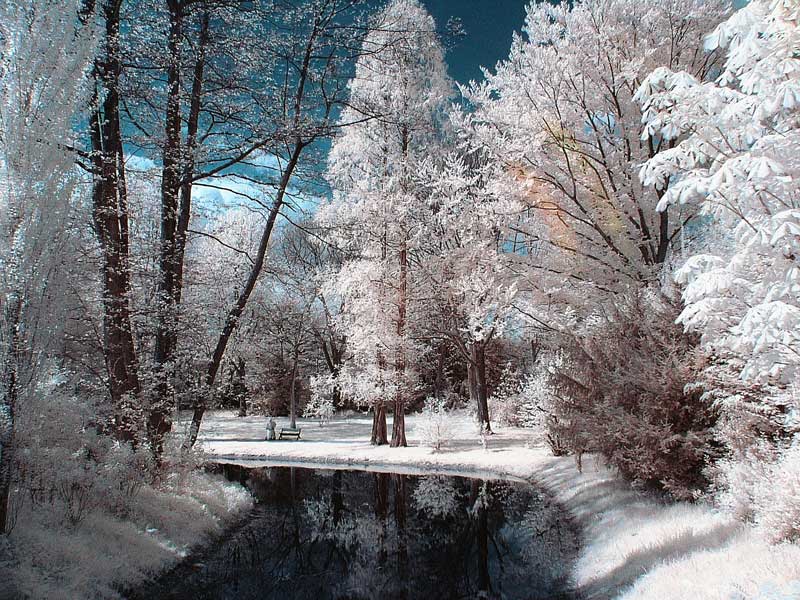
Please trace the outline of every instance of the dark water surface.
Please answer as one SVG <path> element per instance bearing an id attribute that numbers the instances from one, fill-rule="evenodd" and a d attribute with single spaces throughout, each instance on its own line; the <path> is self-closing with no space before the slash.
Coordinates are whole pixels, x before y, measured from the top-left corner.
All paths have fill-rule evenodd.
<path id="1" fill-rule="evenodd" d="M 575 535 L 561 511 L 546 496 L 528 484 L 494 480 L 278 467 L 250 468 L 227 464 L 214 466 L 231 480 L 240 481 L 252 491 L 259 503 L 250 520 L 201 557 L 157 581 L 142 597 L 187 600 L 218 599 L 388 600 L 395 599 L 542 599 L 571 598 L 564 586 L 576 549 Z"/>

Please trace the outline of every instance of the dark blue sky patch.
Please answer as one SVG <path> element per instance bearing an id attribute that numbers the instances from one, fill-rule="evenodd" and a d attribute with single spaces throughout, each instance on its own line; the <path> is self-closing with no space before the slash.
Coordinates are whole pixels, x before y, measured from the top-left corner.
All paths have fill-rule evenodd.
<path id="1" fill-rule="evenodd" d="M 455 46 L 448 50 L 447 60 L 450 75 L 460 83 L 467 83 L 470 79 L 478 80 L 482 79 L 481 66 L 489 67 L 492 71 L 497 62 L 508 57 L 513 31 L 520 31 L 524 23 L 525 10 L 528 0 L 422 0 L 435 19 L 439 29 L 444 29 L 450 17 L 458 17 L 462 21 L 466 36 L 458 40 Z"/>

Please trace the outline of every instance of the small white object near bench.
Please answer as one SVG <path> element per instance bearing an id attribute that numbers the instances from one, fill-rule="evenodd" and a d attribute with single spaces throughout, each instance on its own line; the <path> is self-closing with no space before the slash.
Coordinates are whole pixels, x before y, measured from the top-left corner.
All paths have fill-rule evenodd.
<path id="1" fill-rule="evenodd" d="M 288 439 L 292 439 L 299 440 L 301 433 L 301 428 L 294 429 L 288 428 L 281 428 L 280 430 L 278 440 Z"/>

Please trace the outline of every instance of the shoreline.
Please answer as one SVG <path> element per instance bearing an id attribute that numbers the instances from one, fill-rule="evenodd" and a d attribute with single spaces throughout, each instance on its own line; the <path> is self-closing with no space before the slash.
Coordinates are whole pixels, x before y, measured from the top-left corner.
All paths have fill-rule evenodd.
<path id="1" fill-rule="evenodd" d="M 793 544 L 770 545 L 756 528 L 739 522 L 706 503 L 669 502 L 660 497 L 638 492 L 593 456 L 584 456 L 582 473 L 572 457 L 552 457 L 546 447 L 534 445 L 534 431 L 498 426 L 486 449 L 481 447 L 469 414 L 454 415 L 449 425 L 450 443 L 438 453 L 426 448 L 417 432 L 418 415 L 406 415 L 408 448 L 369 445 L 370 419 L 363 417 L 333 421 L 320 428 L 316 422 L 304 421 L 302 441 L 263 441 L 264 417 L 239 418 L 223 410 L 209 416 L 201 435 L 206 460 L 251 465 L 341 469 L 523 480 L 548 494 L 564 511 L 575 527 L 580 543 L 571 586 L 583 600 L 665 600 L 671 598 L 692 598 L 696 600 L 727 600 L 732 597 L 784 600 L 800 597 L 800 546 Z"/>

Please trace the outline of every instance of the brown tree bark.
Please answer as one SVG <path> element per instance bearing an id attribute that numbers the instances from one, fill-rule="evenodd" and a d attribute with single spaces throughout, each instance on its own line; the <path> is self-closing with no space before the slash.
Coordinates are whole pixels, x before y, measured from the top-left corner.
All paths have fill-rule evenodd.
<path id="1" fill-rule="evenodd" d="M 128 248 L 128 221 L 124 161 L 119 112 L 119 81 L 121 69 L 119 54 L 119 33 L 121 0 L 110 0 L 102 6 L 106 29 L 105 36 L 106 54 L 95 62 L 96 89 L 93 104 L 99 104 L 101 89 L 105 95 L 100 105 L 93 108 L 90 118 L 90 127 L 94 178 L 92 191 L 94 227 L 103 255 L 104 354 L 109 381 L 109 388 L 114 410 L 115 432 L 119 439 L 132 442 L 138 438 L 141 426 L 140 419 L 138 367 L 129 307 L 130 278 Z"/>
<path id="2" fill-rule="evenodd" d="M 474 391 L 478 409 L 478 418 L 483 432 L 492 433 L 488 404 L 488 384 L 486 374 L 485 349 L 485 343 L 474 342 L 470 347 L 471 355 L 471 364 L 474 382 Z"/>
<path id="3" fill-rule="evenodd" d="M 385 403 L 380 399 L 374 406 L 371 440 L 370 439 L 372 445 L 384 445 L 388 444 L 388 436 L 386 414 L 386 408 Z"/>

